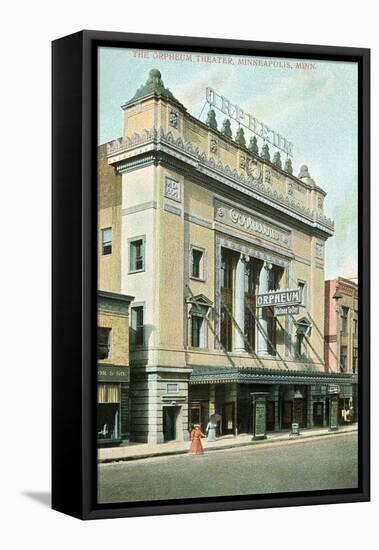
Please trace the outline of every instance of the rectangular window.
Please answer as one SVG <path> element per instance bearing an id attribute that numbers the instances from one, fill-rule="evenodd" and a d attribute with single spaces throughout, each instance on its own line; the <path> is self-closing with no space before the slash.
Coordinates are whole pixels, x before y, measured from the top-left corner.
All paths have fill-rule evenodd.
<path id="1" fill-rule="evenodd" d="M 221 250 L 221 271 L 220 275 L 221 281 L 221 299 L 220 318 L 221 322 L 220 331 L 220 337 L 222 346 L 228 351 L 232 351 L 232 315 L 233 293 L 233 274 L 234 256 L 233 251 L 223 248 Z"/>
<path id="2" fill-rule="evenodd" d="M 255 323 L 256 313 L 256 289 L 259 279 L 260 262 L 254 258 L 250 257 L 248 262 L 245 263 L 245 313 L 244 330 L 249 344 L 245 349 L 255 351 L 256 321 Z"/>
<path id="3" fill-rule="evenodd" d="M 108 359 L 111 357 L 111 329 L 103 327 L 98 327 L 97 346 L 98 351 L 97 356 L 99 360 Z"/>
<path id="4" fill-rule="evenodd" d="M 177 383 L 168 383 L 167 386 L 167 393 L 178 393 L 179 391 L 179 384 Z"/>
<path id="5" fill-rule="evenodd" d="M 204 318 L 198 315 L 193 314 L 191 317 L 192 322 L 191 325 L 191 346 L 195 348 L 205 348 L 205 328 L 206 322 Z"/>
<path id="6" fill-rule="evenodd" d="M 196 279 L 205 280 L 205 274 L 204 257 L 205 253 L 203 249 L 191 247 L 191 277 Z"/>
<path id="7" fill-rule="evenodd" d="M 233 257 L 232 252 L 226 249 L 222 249 L 221 264 L 221 287 L 224 289 L 232 289 L 233 262 Z"/>
<path id="8" fill-rule="evenodd" d="M 131 308 L 131 344 L 133 347 L 140 346 L 144 345 L 144 317 L 143 306 L 138 306 L 140 307 L 135 307 Z"/>
<path id="9" fill-rule="evenodd" d="M 355 375 L 358 371 L 358 349 L 359 348 L 355 347 L 353 349 L 353 372 Z"/>
<path id="10" fill-rule="evenodd" d="M 343 306 L 341 308 L 341 332 L 347 333 L 348 331 L 348 318 L 349 308 L 344 306 Z"/>
<path id="11" fill-rule="evenodd" d="M 106 228 L 101 230 L 102 232 L 102 255 L 108 255 L 112 253 L 112 228 L 110 227 L 111 228 Z"/>
<path id="12" fill-rule="evenodd" d="M 340 368 L 341 372 L 347 372 L 347 346 L 341 346 L 340 355 Z"/>
<path id="13" fill-rule="evenodd" d="M 130 260 L 129 271 L 134 272 L 145 271 L 145 243 L 144 238 L 140 237 L 130 241 L 130 248 L 129 252 L 130 256 Z"/>
<path id="14" fill-rule="evenodd" d="M 301 357 L 304 353 L 305 352 L 304 345 L 304 334 L 298 332 L 296 336 L 297 340 L 296 344 L 297 348 L 297 353 L 298 357 Z"/>

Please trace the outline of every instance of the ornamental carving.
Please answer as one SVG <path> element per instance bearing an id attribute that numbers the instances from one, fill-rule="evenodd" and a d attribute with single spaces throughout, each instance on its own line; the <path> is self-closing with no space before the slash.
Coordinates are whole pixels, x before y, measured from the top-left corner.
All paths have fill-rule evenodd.
<path id="1" fill-rule="evenodd" d="M 214 154 L 217 154 L 218 148 L 218 143 L 217 139 L 216 139 L 212 137 L 210 140 L 210 152 Z"/>
<path id="2" fill-rule="evenodd" d="M 176 129 L 178 129 L 179 125 L 179 115 L 177 111 L 171 110 L 169 113 L 169 125 Z"/>
<path id="3" fill-rule="evenodd" d="M 181 202 L 181 186 L 180 182 L 168 177 L 165 178 L 164 192 L 164 196 L 173 200 L 177 202 Z"/>
<path id="4" fill-rule="evenodd" d="M 316 243 L 315 246 L 315 254 L 317 258 L 322 259 L 323 259 L 324 255 L 324 249 L 323 244 L 319 243 Z"/>
<path id="5" fill-rule="evenodd" d="M 270 168 L 266 165 L 263 172 L 258 180 L 253 174 L 247 174 L 239 173 L 228 166 L 209 158 L 204 152 L 200 152 L 199 147 L 189 142 L 184 142 L 182 138 L 176 138 L 171 132 L 167 132 L 161 127 L 158 129 L 144 130 L 139 134 L 135 134 L 131 137 L 122 137 L 107 144 L 108 159 L 110 164 L 125 162 L 131 163 L 131 158 L 134 154 L 133 150 L 141 146 L 154 148 L 158 145 L 163 146 L 169 146 L 172 155 L 182 159 L 184 155 L 197 163 L 198 168 L 203 172 L 209 169 L 216 173 L 219 180 L 227 179 L 227 183 L 234 185 L 242 185 L 260 194 L 263 201 L 273 199 L 280 205 L 291 210 L 295 216 L 299 215 L 313 223 L 317 223 L 333 231 L 334 227 L 334 222 L 319 210 L 313 211 L 300 201 L 293 198 L 289 191 L 286 195 L 273 189 L 270 185 L 271 178 Z"/>

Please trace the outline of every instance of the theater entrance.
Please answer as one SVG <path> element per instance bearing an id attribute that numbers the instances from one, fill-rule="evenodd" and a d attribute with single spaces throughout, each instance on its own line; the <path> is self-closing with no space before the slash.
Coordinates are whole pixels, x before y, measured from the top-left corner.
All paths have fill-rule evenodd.
<path id="1" fill-rule="evenodd" d="M 234 434 L 235 426 L 235 402 L 228 402 L 223 404 L 222 411 L 222 434 Z"/>

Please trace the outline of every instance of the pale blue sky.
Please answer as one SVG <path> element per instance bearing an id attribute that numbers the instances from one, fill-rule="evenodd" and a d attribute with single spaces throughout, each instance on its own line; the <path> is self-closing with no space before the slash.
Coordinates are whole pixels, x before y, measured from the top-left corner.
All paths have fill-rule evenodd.
<path id="1" fill-rule="evenodd" d="M 302 164 L 307 164 L 312 177 L 327 193 L 325 204 L 325 213 L 334 219 L 336 224 L 335 235 L 326 242 L 326 278 L 333 278 L 338 276 L 357 277 L 357 64 L 344 62 L 316 61 L 314 71 L 295 68 L 297 60 L 286 60 L 292 68 L 267 67 L 240 65 L 237 56 L 233 58 L 233 64 L 199 62 L 196 52 L 189 61 L 177 61 L 156 59 L 152 50 L 148 59 L 133 56 L 133 50 L 120 48 L 99 48 L 99 118 L 98 143 L 104 143 L 122 135 L 122 104 L 133 96 L 138 87 L 146 82 L 149 70 L 155 67 L 161 71 L 164 83 L 193 116 L 206 120 L 207 106 L 202 110 L 205 100 L 205 88 L 210 86 L 236 104 L 283 135 L 294 144 L 293 164 L 295 176 Z M 220 128 L 224 116 L 216 112 Z M 276 150 L 270 147 L 271 155 Z"/>

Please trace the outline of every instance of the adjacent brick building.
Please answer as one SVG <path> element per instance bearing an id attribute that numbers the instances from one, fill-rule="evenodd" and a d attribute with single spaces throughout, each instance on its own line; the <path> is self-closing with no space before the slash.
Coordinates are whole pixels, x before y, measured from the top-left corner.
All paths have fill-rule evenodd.
<path id="1" fill-rule="evenodd" d="M 339 278 L 325 281 L 325 366 L 328 372 L 335 373 L 343 373 L 351 375 L 353 385 L 341 386 L 339 397 L 339 417 L 341 422 L 356 420 L 358 411 L 357 390 L 358 366 L 358 285 L 351 280 L 340 277 Z"/>
<path id="2" fill-rule="evenodd" d="M 98 291 L 98 339 L 97 362 L 97 425 L 98 441 L 100 445 L 108 444 L 115 445 L 129 440 L 130 434 L 130 406 L 129 391 L 130 383 L 129 360 L 129 305 L 133 297 L 110 292 Z"/>

